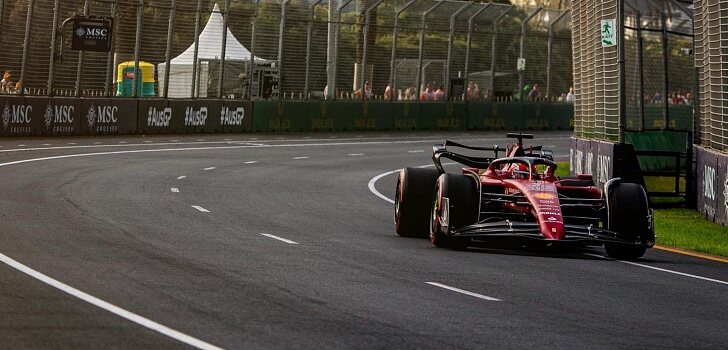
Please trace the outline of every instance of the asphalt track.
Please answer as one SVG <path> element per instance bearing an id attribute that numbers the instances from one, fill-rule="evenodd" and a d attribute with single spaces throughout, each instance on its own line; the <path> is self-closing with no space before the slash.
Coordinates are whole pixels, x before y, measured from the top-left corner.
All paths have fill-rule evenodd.
<path id="1" fill-rule="evenodd" d="M 444 138 L 487 145 L 507 142 L 499 133 L 317 134 L 126 137 L 59 139 L 1 139 L 0 147 L 0 348 L 146 349 L 155 348 L 361 348 L 365 349 L 504 348 L 612 349 L 617 348 L 728 348 L 728 264 L 651 249 L 637 265 L 606 259 L 601 248 L 580 252 L 513 251 L 494 247 L 478 247 L 462 252 L 433 248 L 427 240 L 400 238 L 394 234 L 392 205 L 383 198 L 392 198 L 396 177 L 392 170 L 430 164 L 431 144 Z M 541 133 L 537 137 L 565 160 L 568 153 L 568 133 Z"/>

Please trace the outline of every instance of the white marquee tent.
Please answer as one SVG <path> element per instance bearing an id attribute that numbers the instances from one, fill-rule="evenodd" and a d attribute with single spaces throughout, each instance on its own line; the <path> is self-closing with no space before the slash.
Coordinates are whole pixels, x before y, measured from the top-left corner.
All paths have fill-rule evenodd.
<path id="1" fill-rule="evenodd" d="M 223 18 L 216 3 L 213 11 L 199 37 L 198 50 L 198 97 L 207 97 L 207 92 L 209 60 L 219 60 L 222 55 L 222 42 Z M 170 61 L 168 97 L 185 98 L 191 97 L 191 90 L 193 74 L 195 44 L 194 43 L 182 53 Z M 251 52 L 240 43 L 228 28 L 227 30 L 225 57 L 226 62 L 249 62 L 251 57 Z M 157 65 L 160 92 L 164 90 L 164 78 L 167 73 L 166 65 L 164 62 Z M 268 61 L 255 56 L 255 63 L 268 62 Z"/>

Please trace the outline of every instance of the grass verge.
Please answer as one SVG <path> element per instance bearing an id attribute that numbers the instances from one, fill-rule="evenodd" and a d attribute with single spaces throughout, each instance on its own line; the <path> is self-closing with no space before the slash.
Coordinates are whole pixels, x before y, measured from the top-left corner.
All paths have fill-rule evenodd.
<path id="1" fill-rule="evenodd" d="M 669 209 L 656 209 L 654 221 L 657 240 L 657 244 L 686 249 L 698 252 L 719 256 L 728 257 L 728 227 L 716 224 L 703 218 L 699 212 L 693 209 L 677 208 Z"/>
<path id="2" fill-rule="evenodd" d="M 658 245 L 678 248 L 718 256 L 728 257 L 728 228 L 705 219 L 697 210 L 682 208 L 657 208 L 655 212 L 654 222 Z M 556 176 L 569 176 L 569 162 L 558 162 Z M 663 179 L 645 178 L 648 188 L 658 188 L 666 185 Z M 674 186 L 674 182 L 667 185 Z M 666 198 L 660 201 L 665 202 Z M 659 183 L 651 183 L 655 181 Z"/>

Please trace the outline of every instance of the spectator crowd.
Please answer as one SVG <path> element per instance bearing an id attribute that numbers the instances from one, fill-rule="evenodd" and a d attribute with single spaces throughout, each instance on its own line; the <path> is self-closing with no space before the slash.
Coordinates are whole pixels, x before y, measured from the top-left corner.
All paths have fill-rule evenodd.
<path id="1" fill-rule="evenodd" d="M 16 94 L 20 93 L 21 85 L 20 81 L 13 83 L 12 79 L 12 75 L 10 71 L 5 71 L 0 82 L 0 94 Z"/>

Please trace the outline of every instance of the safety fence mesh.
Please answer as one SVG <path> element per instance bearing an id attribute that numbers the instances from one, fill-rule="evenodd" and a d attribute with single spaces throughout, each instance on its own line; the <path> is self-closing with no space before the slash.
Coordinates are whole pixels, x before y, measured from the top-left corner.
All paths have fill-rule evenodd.
<path id="1" fill-rule="evenodd" d="M 572 2 L 573 18 L 573 41 L 574 85 L 577 96 L 575 103 L 575 135 L 579 137 L 602 140 L 617 140 L 619 136 L 619 90 L 620 86 L 619 75 L 618 45 L 604 47 L 601 42 L 601 19 L 617 19 L 617 1 L 582 0 Z"/>
<path id="2" fill-rule="evenodd" d="M 157 96 L 178 98 L 321 99 L 331 77 L 333 94 L 337 99 L 361 98 L 403 100 L 482 100 L 509 101 L 521 99 L 564 101 L 572 84 L 571 17 L 569 12 L 465 1 L 405 0 L 315 0 L 63 0 L 0 0 L 0 48 L 0 71 L 7 72 L 0 93 L 57 96 Z M 74 19 L 99 18 L 113 18 L 111 52 L 75 51 L 71 49 Z M 525 71 L 516 69 L 519 58 L 525 59 Z M 610 130 L 611 123 L 602 120 L 597 126 Z M 598 5 L 602 12 L 612 11 L 607 6 Z M 590 128 L 597 127 L 593 119 Z"/>
<path id="3" fill-rule="evenodd" d="M 694 72 L 692 58 L 693 12 L 689 5 L 678 1 L 662 1 L 626 0 L 625 5 L 625 43 L 626 55 L 625 84 L 627 100 L 626 130 L 692 130 L 692 113 L 694 102 Z"/>
<path id="4" fill-rule="evenodd" d="M 723 152 L 728 152 L 728 14 L 728 3 L 724 1 L 712 0 L 696 0 L 694 5 L 695 13 L 695 62 L 698 71 L 699 93 L 699 114 L 696 120 L 697 139 L 699 144 Z"/>

